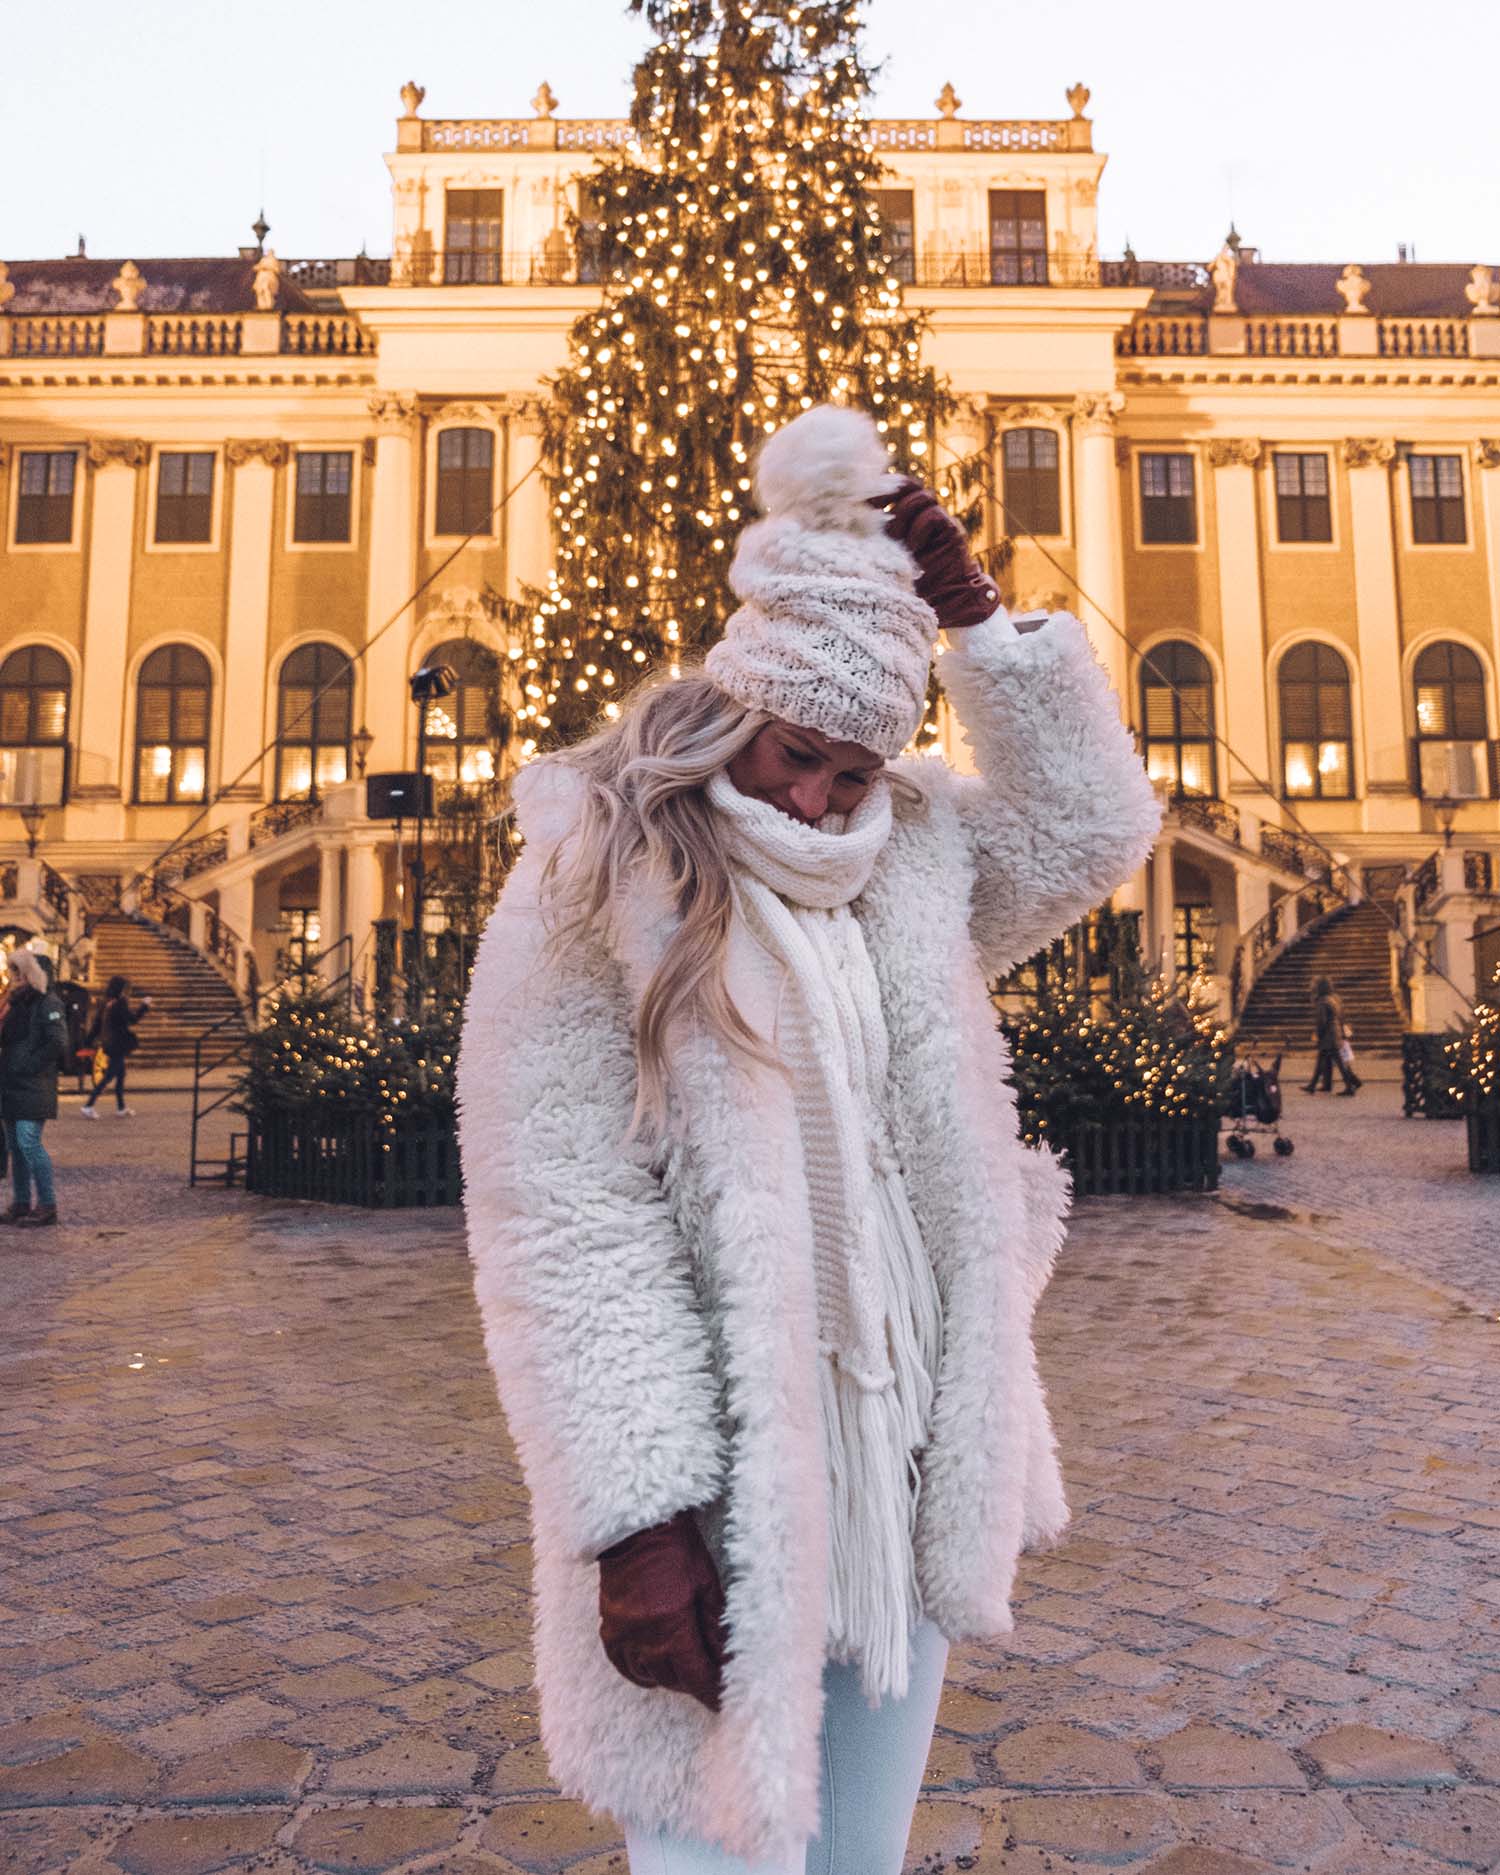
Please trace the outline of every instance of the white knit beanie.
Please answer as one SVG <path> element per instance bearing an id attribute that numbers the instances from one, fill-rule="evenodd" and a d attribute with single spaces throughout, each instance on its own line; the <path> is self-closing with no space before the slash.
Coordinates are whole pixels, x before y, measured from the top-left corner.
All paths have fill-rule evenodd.
<path id="1" fill-rule="evenodd" d="M 900 753 L 922 723 L 937 615 L 913 590 L 918 571 L 905 549 L 883 532 L 887 516 L 870 499 L 893 490 L 891 459 L 873 420 L 862 412 L 824 404 L 801 414 L 765 441 L 756 465 L 756 492 L 764 517 L 744 530 L 730 570 L 730 587 L 742 602 L 705 660 L 705 672 L 720 689 L 747 706 L 892 758 Z"/>

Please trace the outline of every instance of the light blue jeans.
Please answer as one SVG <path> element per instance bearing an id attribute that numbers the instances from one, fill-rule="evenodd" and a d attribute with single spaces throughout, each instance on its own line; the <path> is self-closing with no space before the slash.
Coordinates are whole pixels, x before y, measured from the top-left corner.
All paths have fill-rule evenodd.
<path id="1" fill-rule="evenodd" d="M 49 1209 L 56 1203 L 50 1158 L 42 1142 L 43 1121 L 8 1120 L 4 1123 L 10 1157 L 13 1194 L 16 1206 L 30 1208 L 34 1180 L 38 1205 Z"/>
<path id="2" fill-rule="evenodd" d="M 870 1709 L 860 1688 L 857 1666 L 826 1664 L 819 1832 L 803 1855 L 786 1862 L 748 1864 L 710 1843 L 657 1832 L 626 1831 L 630 1875 L 901 1875 L 914 1805 L 920 1792 L 944 1678 L 948 1647 L 936 1625 L 925 1621 L 914 1632 L 909 1690 L 905 1698 Z"/>

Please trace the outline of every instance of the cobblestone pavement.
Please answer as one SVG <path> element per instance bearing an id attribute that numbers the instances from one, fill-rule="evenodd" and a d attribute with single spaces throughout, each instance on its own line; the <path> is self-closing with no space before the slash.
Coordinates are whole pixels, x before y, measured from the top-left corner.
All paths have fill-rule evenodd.
<path id="1" fill-rule="evenodd" d="M 53 1131 L 69 1228 L 0 1241 L 0 1869 L 7 1875 L 210 1875 L 211 1870 L 625 1875 L 615 1828 L 550 1793 L 529 1681 L 525 1500 L 484 1367 L 455 1218 L 378 1218 L 182 1189 L 182 1103 L 163 1094 L 132 1124 L 59 1122 Z M 1220 1199 L 1084 1205 L 1039 1324 L 1077 1518 L 1067 1544 L 1024 1565 L 1016 1632 L 1003 1644 L 955 1649 L 908 1865 L 1022 1875 L 1074 1869 L 1165 1875 L 1419 1875 L 1500 1868 L 1500 1485 L 1497 1322 L 1398 1257 L 1438 1213 L 1460 1134 L 1446 1125 L 1386 1129 L 1376 1104 L 1288 1101 L 1298 1155 L 1237 1168 Z M 1382 1200 L 1338 1225 L 1338 1189 L 1379 1159 Z M 1372 1128 L 1355 1176 L 1318 1149 L 1358 1119 Z M 1378 1261 L 1358 1241 L 1390 1225 Z"/>

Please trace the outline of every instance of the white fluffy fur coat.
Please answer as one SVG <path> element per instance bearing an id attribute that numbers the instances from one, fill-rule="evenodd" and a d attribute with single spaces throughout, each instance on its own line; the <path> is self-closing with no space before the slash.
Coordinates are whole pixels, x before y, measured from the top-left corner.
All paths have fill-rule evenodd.
<path id="1" fill-rule="evenodd" d="M 749 1861 L 787 1856 L 817 1828 L 826 1566 L 826 1479 L 817 1406 L 811 1231 L 791 1095 L 784 1079 L 696 1040 L 675 1065 L 687 1136 L 660 1173 L 624 1144 L 635 1093 L 631 1015 L 664 941 L 663 911 L 643 898 L 619 915 L 615 940 L 550 958 L 538 902 L 539 873 L 572 819 L 567 772 L 544 763 L 517 780 L 526 850 L 487 928 L 473 977 L 459 1077 L 469 1242 L 489 1358 L 532 1497 L 538 1674 L 544 1744 L 561 1790 L 633 1824 L 712 1839 Z M 1017 1553 L 1061 1531 L 1068 1516 L 1030 1338 L 1031 1315 L 1062 1239 L 1067 1180 L 1052 1156 L 1023 1146 L 986 980 L 1024 960 L 1140 866 L 1158 827 L 1159 808 L 1080 624 L 1063 614 L 1019 639 L 1002 618 L 955 636 L 938 672 L 970 740 L 980 774 L 960 777 L 936 756 L 903 762 L 923 801 L 898 808 L 891 838 L 856 909 L 879 981 L 890 1039 L 892 1117 L 907 1186 L 944 1298 L 945 1340 L 931 1443 L 922 1460 L 917 1553 L 925 1610 L 951 1641 L 1006 1632 Z M 637 1688 L 612 1669 L 597 1639 L 597 1552 L 685 1507 L 695 1507 L 724 1574 L 731 1653 L 719 1715 L 678 1694 Z"/>

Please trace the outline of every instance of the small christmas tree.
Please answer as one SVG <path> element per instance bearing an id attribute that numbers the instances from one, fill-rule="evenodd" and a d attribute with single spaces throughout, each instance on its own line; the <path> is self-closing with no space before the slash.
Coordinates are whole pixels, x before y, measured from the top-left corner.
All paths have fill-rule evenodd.
<path id="1" fill-rule="evenodd" d="M 1088 936 L 1109 988 L 1098 993 L 1084 972 L 1072 966 L 1082 947 L 1079 941 L 1060 940 L 1047 961 L 1034 960 L 1035 999 L 1027 1009 L 1002 1021 L 1011 1046 L 1018 1109 L 1026 1138 L 1065 1147 L 1080 1124 L 1124 1119 L 1187 1120 L 1215 1117 L 1223 1110 L 1233 1059 L 1229 1036 L 1211 1013 L 1161 979 L 1151 977 L 1140 959 L 1133 921 L 1110 919 L 1098 922 Z"/>
<path id="2" fill-rule="evenodd" d="M 712 642 L 732 605 L 725 579 L 737 531 L 751 516 L 751 455 L 762 437 L 811 404 L 832 399 L 868 408 L 888 438 L 894 466 L 933 476 L 934 427 L 950 406 L 932 372 L 919 364 L 921 322 L 906 313 L 888 258 L 874 191 L 880 175 L 865 114 L 870 80 L 858 50 L 858 4 L 781 0 L 630 0 L 658 37 L 637 67 L 629 146 L 593 175 L 588 214 L 574 225 L 580 252 L 598 264 L 603 303 L 573 326 L 568 366 L 556 381 L 546 439 L 558 556 L 546 591 L 536 595 L 518 673 L 523 753 L 575 736 L 602 711 L 612 715 L 631 680 Z"/>
<path id="3" fill-rule="evenodd" d="M 276 1112 L 302 1113 L 326 1120 L 341 1115 L 375 1115 L 380 1132 L 390 1135 L 403 1121 L 422 1118 L 452 1119 L 461 1006 L 457 997 L 432 1000 L 417 1019 L 388 1019 L 377 1024 L 360 1021 L 337 996 L 314 994 L 279 997 L 248 1041 L 246 1063 L 236 1088 L 237 1109 L 260 1120 Z"/>

